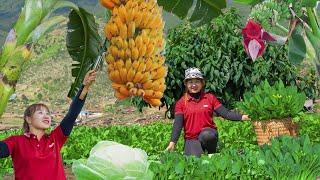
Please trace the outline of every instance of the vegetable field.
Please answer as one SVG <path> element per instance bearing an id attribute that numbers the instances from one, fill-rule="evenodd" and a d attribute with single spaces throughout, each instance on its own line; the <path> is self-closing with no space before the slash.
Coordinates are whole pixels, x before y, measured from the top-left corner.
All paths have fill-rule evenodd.
<path id="1" fill-rule="evenodd" d="M 192 180 L 215 179 L 320 179 L 320 9 L 320 1 L 312 0 L 193 0 L 183 1 L 161 0 L 95 0 L 96 4 L 103 13 L 103 17 L 98 17 L 86 7 L 80 6 L 72 1 L 48 0 L 26 0 L 17 20 L 9 31 L 0 52 L 0 130 L 0 140 L 23 133 L 21 128 L 24 109 L 34 103 L 43 103 L 49 105 L 53 119 L 50 130 L 57 126 L 66 113 L 70 103 L 81 86 L 85 75 L 89 70 L 96 69 L 98 78 L 91 87 L 84 106 L 66 143 L 60 151 L 65 168 L 68 172 L 67 178 L 84 180 L 107 179 L 171 179 Z M 214 115 L 213 121 L 217 125 L 218 135 L 217 153 L 212 154 L 204 154 L 199 157 L 184 155 L 184 137 L 183 130 L 173 152 L 165 150 L 169 143 L 175 116 L 175 104 L 188 90 L 184 72 L 193 66 L 201 71 L 201 91 L 211 93 L 228 109 L 239 112 L 242 117 L 242 121 L 230 121 Z M 0 178 L 13 178 L 14 174 L 11 157 L 0 159 Z M 69 10 L 60 12 L 61 7 Z M 102 116 L 92 117 L 98 114 Z"/>
<path id="2" fill-rule="evenodd" d="M 217 122 L 219 130 L 219 152 L 212 155 L 205 155 L 200 158 L 190 157 L 186 157 L 181 154 L 183 143 L 181 137 L 176 152 L 169 153 L 164 151 L 169 139 L 172 126 L 171 124 L 157 123 L 143 126 L 139 125 L 127 126 L 95 127 L 76 127 L 72 135 L 63 149 L 62 154 L 65 164 L 71 164 L 75 160 L 88 158 L 90 151 L 95 144 L 103 140 L 115 141 L 116 142 L 145 150 L 150 164 L 149 168 L 154 174 L 154 179 L 201 179 L 206 178 L 229 179 L 241 178 L 242 179 L 287 179 L 287 177 L 294 179 L 315 179 L 320 174 L 320 134 L 317 130 L 320 126 L 319 120 L 320 115 L 312 115 L 303 113 L 296 117 L 296 121 L 300 123 L 300 134 L 299 138 L 284 137 L 272 140 L 271 145 L 258 146 L 255 140 L 254 132 L 250 123 L 236 123 L 218 119 Z M 9 159 L 1 160 L 1 174 L 12 172 L 12 166 Z M 0 133 L 1 139 L 10 135 L 19 133 L 18 129 Z"/>

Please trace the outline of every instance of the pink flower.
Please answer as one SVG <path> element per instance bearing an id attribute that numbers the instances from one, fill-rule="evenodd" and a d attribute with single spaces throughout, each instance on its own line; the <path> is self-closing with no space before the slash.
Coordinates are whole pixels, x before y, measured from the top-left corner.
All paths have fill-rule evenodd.
<path id="1" fill-rule="evenodd" d="M 260 39 L 261 37 L 261 33 L 262 27 L 258 24 L 253 21 L 254 20 L 249 20 L 247 23 L 245 28 L 243 30 L 242 28 L 242 33 L 244 38 L 256 39 Z"/>
<path id="2" fill-rule="evenodd" d="M 242 29 L 243 40 L 243 44 L 247 53 L 249 54 L 253 61 L 254 61 L 264 53 L 265 47 L 265 41 L 275 41 L 275 40 L 272 36 L 272 35 L 267 32 L 263 30 L 260 24 L 254 22 L 253 20 L 249 20 L 246 25 L 246 27 Z"/>

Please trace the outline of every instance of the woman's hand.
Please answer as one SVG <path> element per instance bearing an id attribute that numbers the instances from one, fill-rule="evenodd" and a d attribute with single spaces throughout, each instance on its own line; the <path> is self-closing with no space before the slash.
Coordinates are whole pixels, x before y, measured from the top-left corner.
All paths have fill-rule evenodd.
<path id="1" fill-rule="evenodd" d="M 84 87 L 79 97 L 79 99 L 83 100 L 88 92 L 89 88 L 95 81 L 96 76 L 97 72 L 95 70 L 92 70 L 88 71 L 84 78 L 83 83 Z"/>
<path id="2" fill-rule="evenodd" d="M 88 71 L 84 78 L 83 83 L 83 85 L 87 88 L 89 88 L 95 81 L 97 72 L 95 70 L 92 70 Z"/>
<path id="3" fill-rule="evenodd" d="M 251 120 L 251 118 L 247 115 L 242 115 L 242 119 L 240 119 L 244 121 Z"/>
<path id="4" fill-rule="evenodd" d="M 173 151 L 175 146 L 175 143 L 174 142 L 170 142 L 167 148 L 166 147 L 166 151 Z"/>

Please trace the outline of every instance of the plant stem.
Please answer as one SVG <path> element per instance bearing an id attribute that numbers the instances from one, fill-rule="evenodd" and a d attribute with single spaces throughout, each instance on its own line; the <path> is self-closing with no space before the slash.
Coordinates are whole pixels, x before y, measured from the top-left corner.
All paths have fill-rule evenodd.
<path id="1" fill-rule="evenodd" d="M 307 13 L 309 21 L 310 21 L 310 25 L 314 35 L 315 35 L 320 38 L 320 30 L 317 23 L 313 9 L 311 7 L 307 7 Z"/>
<path id="2" fill-rule="evenodd" d="M 276 23 L 275 26 L 277 27 L 281 30 L 286 33 L 289 33 L 289 30 L 284 27 L 278 23 Z"/>

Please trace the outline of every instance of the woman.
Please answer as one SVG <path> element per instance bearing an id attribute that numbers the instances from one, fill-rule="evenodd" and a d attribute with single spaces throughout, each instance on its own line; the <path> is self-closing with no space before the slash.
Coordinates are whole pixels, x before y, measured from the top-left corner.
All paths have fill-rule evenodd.
<path id="1" fill-rule="evenodd" d="M 212 119 L 214 114 L 214 112 L 223 117 L 230 120 L 249 120 L 248 115 L 242 115 L 238 113 L 230 111 L 224 107 L 212 93 L 205 93 L 204 91 L 205 81 L 202 74 L 198 68 L 190 68 L 185 71 L 184 85 L 187 91 L 177 102 L 175 106 L 175 118 L 170 142 L 166 150 L 172 151 L 180 135 L 182 127 L 184 127 L 184 139 L 185 137 L 184 152 L 185 155 L 193 155 L 199 157 L 206 151 L 210 154 L 216 152 L 218 137 L 217 127 Z"/>
<path id="2" fill-rule="evenodd" d="M 69 136 L 73 127 L 75 121 L 84 104 L 89 88 L 95 80 L 96 76 L 96 72 L 91 69 L 86 75 L 83 81 L 83 84 L 71 104 L 68 112 L 61 122 L 59 126 L 54 129 L 50 134 L 46 134 L 46 130 L 50 127 L 52 119 L 51 120 L 50 112 L 47 106 L 43 104 L 34 104 L 30 106 L 25 110 L 23 127 L 24 131 L 23 135 L 12 136 L 0 142 L 0 158 L 4 158 L 11 155 L 13 162 L 14 171 L 15 175 L 15 179 L 42 180 L 57 180 L 66 179 L 64 172 L 64 168 L 60 150 L 65 143 Z"/>

